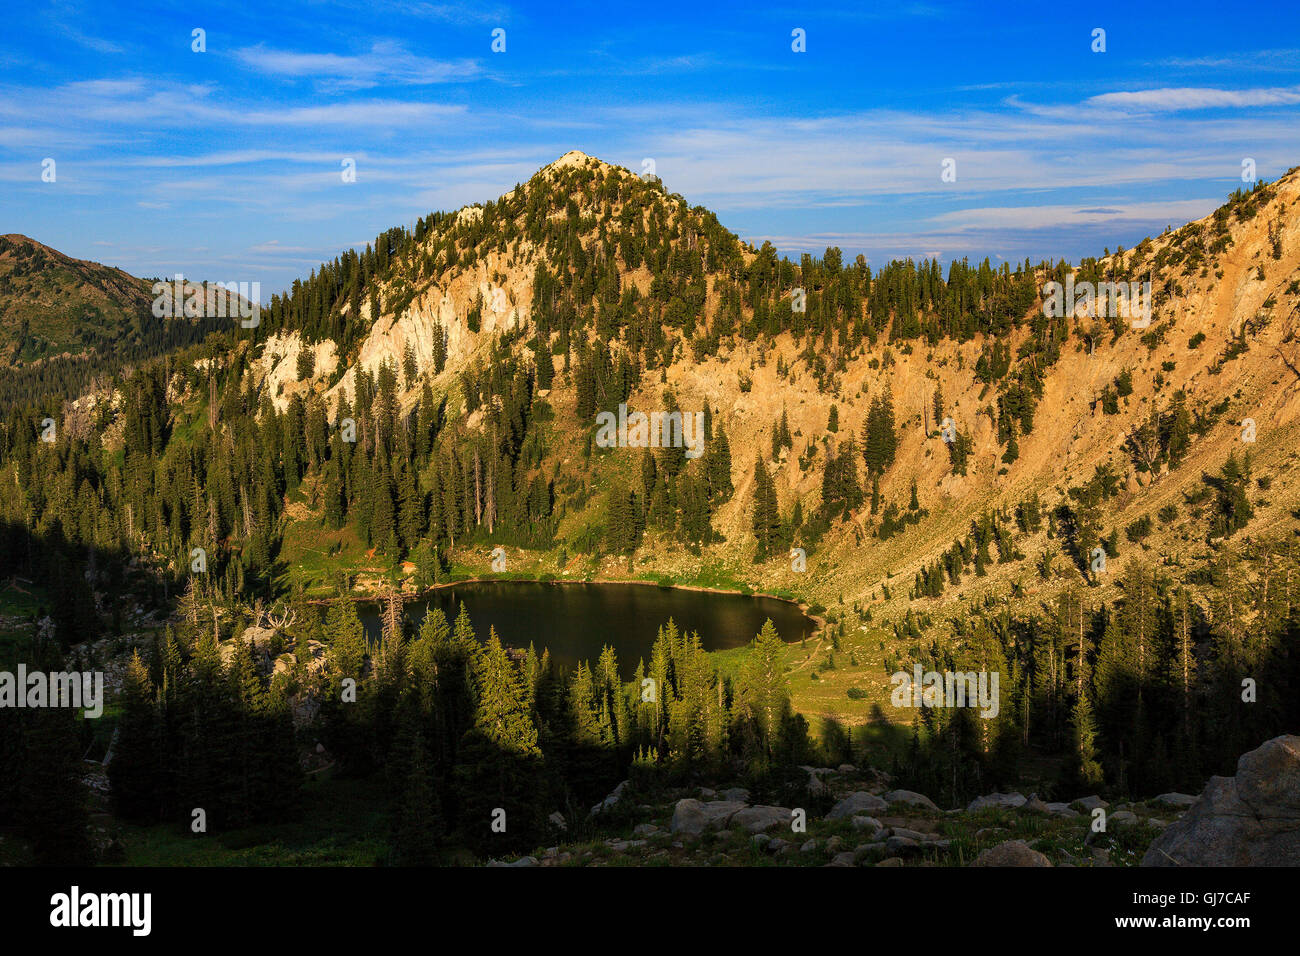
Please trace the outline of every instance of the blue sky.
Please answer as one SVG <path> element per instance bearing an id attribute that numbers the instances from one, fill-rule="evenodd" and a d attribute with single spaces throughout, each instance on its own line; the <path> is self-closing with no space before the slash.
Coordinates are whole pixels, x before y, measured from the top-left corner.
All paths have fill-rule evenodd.
<path id="1" fill-rule="evenodd" d="M 262 282 L 264 299 L 325 259 L 430 211 L 493 199 L 572 148 L 640 172 L 649 158 L 669 189 L 710 208 L 739 236 L 794 256 L 834 245 L 879 265 L 895 257 L 1077 259 L 1206 214 L 1240 184 L 1243 158 L 1267 180 L 1300 163 L 1300 21 L 1294 0 L 1249 4 L 840 3 L 742 4 L 337 2 L 168 5 L 104 1 L 23 4 L 7 10 L 0 49 L 0 233 L 21 232 L 68 253 L 122 267 L 135 274 Z M 791 50 L 794 29 L 806 31 L 806 53 Z M 940 179 L 945 158 L 955 159 L 956 182 Z M 344 159 L 355 160 L 356 182 L 341 181 Z M 1095 28 L 1105 29 L 1105 53 L 1092 52 Z M 204 29 L 206 52 L 192 52 L 195 28 Z M 497 28 L 505 30 L 505 53 L 490 49 Z M 41 180 L 45 159 L 54 159 L 55 182 Z"/>

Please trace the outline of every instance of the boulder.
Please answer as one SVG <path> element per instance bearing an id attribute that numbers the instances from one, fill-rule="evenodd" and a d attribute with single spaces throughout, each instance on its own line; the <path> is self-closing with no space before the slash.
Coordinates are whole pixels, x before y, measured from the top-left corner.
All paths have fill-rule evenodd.
<path id="1" fill-rule="evenodd" d="M 1028 812 L 1042 813 L 1047 814 L 1052 812 L 1050 806 L 1039 798 L 1036 794 L 1032 794 L 1023 806 L 1022 809 Z"/>
<path id="2" fill-rule="evenodd" d="M 792 819 L 792 812 L 789 808 L 760 805 L 738 810 L 731 818 L 730 825 L 740 827 L 750 834 L 757 834 L 776 828 L 784 828 L 790 826 Z"/>
<path id="3" fill-rule="evenodd" d="M 1009 809 L 1019 808 L 1027 802 L 1026 798 L 1021 794 L 1014 792 L 1010 793 L 994 793 L 979 797 L 972 801 L 967 808 L 968 813 L 992 807 L 996 808 Z"/>
<path id="4" fill-rule="evenodd" d="M 1078 798 L 1070 804 L 1071 808 L 1084 813 L 1091 813 L 1094 809 L 1101 808 L 1106 809 L 1110 806 L 1108 802 L 1095 795 L 1092 795 L 1084 797 Z"/>
<path id="5" fill-rule="evenodd" d="M 1181 809 L 1185 809 L 1189 808 L 1196 803 L 1197 797 L 1191 795 L 1175 792 L 1170 792 L 1156 796 L 1151 802 L 1167 806 Z"/>
<path id="6" fill-rule="evenodd" d="M 856 865 L 856 858 L 854 852 L 845 852 L 837 853 L 826 866 L 845 867 L 852 867 Z"/>
<path id="7" fill-rule="evenodd" d="M 260 673 L 273 672 L 276 668 L 272 653 L 272 642 L 278 633 L 275 629 L 256 626 L 249 626 L 235 639 L 222 642 L 219 647 L 223 662 L 228 663 L 233 659 L 239 644 L 247 644 L 251 649 L 254 662 Z M 286 666 L 280 670 L 290 669 Z"/>
<path id="8" fill-rule="evenodd" d="M 856 815 L 851 818 L 851 825 L 855 830 L 866 829 L 876 833 L 883 829 L 883 825 L 880 821 L 873 817 L 865 815 Z"/>
<path id="9" fill-rule="evenodd" d="M 743 803 L 731 801 L 713 801 L 705 803 L 695 799 L 689 798 L 677 801 L 671 823 L 671 833 L 698 836 L 707 831 L 715 831 L 725 829 L 732 817 L 739 811 L 745 808 Z"/>
<path id="10" fill-rule="evenodd" d="M 624 797 L 630 785 L 630 781 L 624 780 L 617 785 L 611 793 L 607 795 L 602 802 L 596 805 L 591 808 L 591 815 L 595 816 L 613 809 Z"/>
<path id="11" fill-rule="evenodd" d="M 1023 840 L 1011 840 L 999 844 L 984 851 L 973 861 L 972 866 L 989 867 L 1052 867 L 1050 860 L 1043 854 L 1032 849 Z"/>
<path id="12" fill-rule="evenodd" d="M 864 813 L 869 814 L 888 810 L 888 803 L 880 797 L 864 791 L 859 791 L 848 795 L 835 804 L 824 818 L 830 820 L 853 816 Z"/>
<path id="13" fill-rule="evenodd" d="M 929 839 L 929 835 L 914 830 L 901 827 L 892 827 L 892 836 L 904 838 L 919 842 Z"/>
<path id="14" fill-rule="evenodd" d="M 906 855 L 916 850 L 920 847 L 920 842 L 909 837 L 904 836 L 892 835 L 887 839 L 886 844 L 887 851 L 892 854 L 900 856 Z"/>
<path id="15" fill-rule="evenodd" d="M 1118 810 L 1111 813 L 1108 818 L 1108 823 L 1127 826 L 1135 824 L 1138 820 L 1137 816 L 1133 812 L 1126 810 Z"/>
<path id="16" fill-rule="evenodd" d="M 1236 779 L 1238 792 L 1242 801 L 1254 809 L 1265 819 L 1292 820 L 1300 816 L 1300 736 L 1284 735 L 1267 742 L 1259 748 L 1244 755 L 1239 759 Z"/>
<path id="17" fill-rule="evenodd" d="M 927 797 L 919 793 L 907 790 L 893 790 L 883 794 L 883 798 L 889 805 L 902 804 L 936 812 L 940 812 L 939 808 Z"/>
<path id="18" fill-rule="evenodd" d="M 855 862 L 860 864 L 869 857 L 871 857 L 882 854 L 886 851 L 886 845 L 887 841 L 880 841 L 856 846 L 853 851 Z"/>
<path id="19" fill-rule="evenodd" d="M 1211 777 L 1202 794 L 1185 814 L 1155 838 L 1142 861 L 1143 866 L 1300 866 L 1300 736 L 1282 735 L 1239 758 L 1235 777 Z"/>

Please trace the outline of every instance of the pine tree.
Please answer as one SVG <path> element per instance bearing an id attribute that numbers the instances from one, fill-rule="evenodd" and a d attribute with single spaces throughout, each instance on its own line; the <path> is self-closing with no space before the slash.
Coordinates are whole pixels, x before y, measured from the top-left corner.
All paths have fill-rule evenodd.
<path id="1" fill-rule="evenodd" d="M 754 479 L 754 499 L 752 509 L 752 524 L 757 544 L 756 560 L 764 560 L 776 552 L 779 546 L 780 530 L 780 519 L 774 483 L 773 483 L 761 458 L 756 460 Z"/>
<path id="2" fill-rule="evenodd" d="M 749 656 L 741 674 L 737 696 L 737 707 L 754 725 L 764 757 L 771 757 L 780 722 L 789 706 L 789 690 L 786 675 L 788 669 L 784 663 L 784 646 L 772 622 L 769 618 L 751 643 Z"/>
<path id="3" fill-rule="evenodd" d="M 708 492 L 711 500 L 721 503 L 729 499 L 734 491 L 731 475 L 732 460 L 729 444 L 722 422 L 717 422 L 704 459 L 708 485 Z"/>
<path id="4" fill-rule="evenodd" d="M 896 454 L 897 445 L 892 400 L 888 395 L 880 396 L 873 400 L 863 427 L 863 445 L 862 454 L 869 474 L 881 474 L 893 464 Z"/>
<path id="5" fill-rule="evenodd" d="M 477 702 L 474 725 L 462 743 L 456 770 L 462 813 L 462 830 L 471 846 L 483 853 L 534 845 L 542 830 L 545 807 L 537 729 L 528 707 L 522 677 L 492 629 L 474 664 L 474 684 Z M 501 821 L 504 812 L 504 833 L 493 829 L 494 822 Z"/>
<path id="6" fill-rule="evenodd" d="M 1072 719 L 1074 740 L 1072 755 L 1072 771 L 1079 786 L 1088 791 L 1099 787 L 1103 780 L 1103 774 L 1101 766 L 1097 759 L 1096 730 L 1089 694 L 1085 692 L 1076 698 Z"/>
<path id="7" fill-rule="evenodd" d="M 428 866 L 437 863 L 437 845 L 443 829 L 442 813 L 426 743 L 420 724 L 419 711 L 412 703 L 404 706 L 398 747 L 403 765 L 396 804 L 392 838 L 394 863 L 404 866 Z"/>
<path id="8" fill-rule="evenodd" d="M 163 763 L 159 748 L 160 730 L 153 685 L 146 666 L 136 649 L 133 653 L 124 676 L 122 692 L 122 709 L 108 771 L 115 812 L 126 819 L 154 821 L 158 819 L 161 809 L 158 791 L 160 786 L 156 770 Z"/>

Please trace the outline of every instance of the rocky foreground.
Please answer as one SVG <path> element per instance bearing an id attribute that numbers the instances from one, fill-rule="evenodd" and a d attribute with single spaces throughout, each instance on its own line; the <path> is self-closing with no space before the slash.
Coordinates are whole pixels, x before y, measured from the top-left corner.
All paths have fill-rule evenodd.
<path id="1" fill-rule="evenodd" d="M 926 795 L 892 787 L 888 773 L 844 764 L 834 768 L 807 767 L 809 803 L 830 809 L 752 803 L 750 792 L 742 787 L 668 791 L 642 804 L 625 781 L 594 809 L 578 831 L 626 829 L 625 833 L 582 840 L 557 813 L 552 819 L 560 840 L 537 854 L 488 864 L 500 866 L 619 865 L 1013 866 L 1300 865 L 1300 736 L 1276 737 L 1240 759 L 1236 777 L 1212 777 L 1201 796 L 1169 792 L 1139 803 L 1111 804 L 1094 794 L 1067 802 L 1048 802 L 1016 792 L 987 794 L 962 808 L 942 809 Z"/>

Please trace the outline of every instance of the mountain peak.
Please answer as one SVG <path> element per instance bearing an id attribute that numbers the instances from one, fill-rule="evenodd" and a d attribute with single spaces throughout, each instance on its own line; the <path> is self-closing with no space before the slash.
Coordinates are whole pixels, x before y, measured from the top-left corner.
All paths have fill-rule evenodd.
<path id="1" fill-rule="evenodd" d="M 579 150 L 570 150 L 548 165 L 546 169 L 561 169 L 586 166 L 595 163 L 603 167 L 609 165 L 602 161 Z"/>

